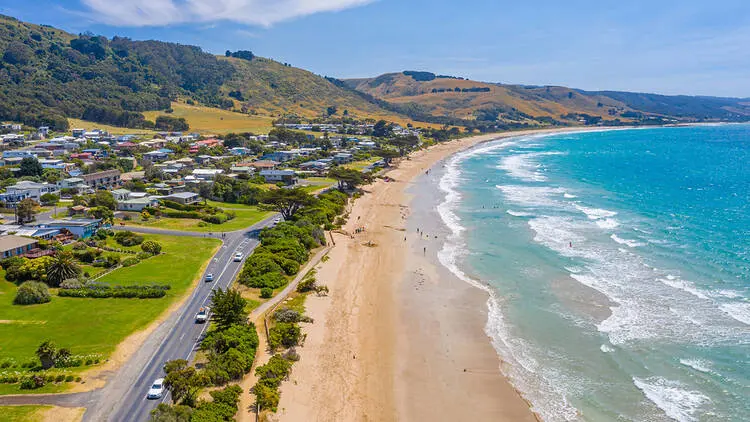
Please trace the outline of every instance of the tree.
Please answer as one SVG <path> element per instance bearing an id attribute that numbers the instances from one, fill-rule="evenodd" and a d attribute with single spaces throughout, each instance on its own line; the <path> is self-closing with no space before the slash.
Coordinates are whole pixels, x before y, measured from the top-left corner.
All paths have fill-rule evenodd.
<path id="1" fill-rule="evenodd" d="M 114 212 L 110 208 L 103 206 L 99 206 L 90 209 L 90 214 L 95 218 L 101 219 L 106 223 L 112 224 L 114 220 Z"/>
<path id="2" fill-rule="evenodd" d="M 161 402 L 156 409 L 152 410 L 149 422 L 190 422 L 193 410 L 190 406 L 179 405 L 171 406 Z"/>
<path id="3" fill-rule="evenodd" d="M 35 281 L 27 281 L 20 285 L 16 293 L 13 303 L 19 305 L 26 305 L 46 303 L 51 301 L 51 297 L 47 285 L 43 283 Z"/>
<path id="4" fill-rule="evenodd" d="M 247 302 L 237 290 L 228 289 L 225 291 L 219 288 L 213 292 L 212 303 L 213 318 L 217 325 L 219 330 L 226 329 L 235 324 L 246 324 L 248 315 L 245 309 Z"/>
<path id="5" fill-rule="evenodd" d="M 36 351 L 36 356 L 40 359 L 41 363 L 43 369 L 49 369 L 53 367 L 55 363 L 57 356 L 58 351 L 54 343 L 50 340 L 46 340 L 41 344 Z"/>
<path id="6" fill-rule="evenodd" d="M 338 166 L 331 169 L 328 174 L 328 177 L 332 178 L 338 181 L 339 187 L 340 190 L 353 189 L 365 182 L 364 174 L 356 170 Z"/>
<path id="7" fill-rule="evenodd" d="M 400 136 L 390 141 L 391 144 L 398 148 L 400 156 L 403 156 L 411 149 L 415 147 L 419 144 L 419 138 L 413 134 L 408 136 Z"/>
<path id="8" fill-rule="evenodd" d="M 271 205 L 276 211 L 280 212 L 285 220 L 290 220 L 302 207 L 314 204 L 315 198 L 300 187 L 289 189 L 272 189 L 262 195 L 261 202 Z"/>
<path id="9" fill-rule="evenodd" d="M 149 240 L 142 243 L 141 246 L 142 251 L 146 252 L 152 255 L 156 255 L 160 254 L 162 249 L 162 246 L 159 242 Z"/>
<path id="10" fill-rule="evenodd" d="M 102 190 L 98 190 L 94 195 L 89 201 L 88 205 L 92 207 L 105 207 L 111 210 L 116 210 L 117 206 L 117 202 L 111 192 Z"/>
<path id="11" fill-rule="evenodd" d="M 327 107 L 326 112 L 328 117 L 335 115 L 338 109 L 334 104 L 333 106 L 331 106 Z"/>
<path id="12" fill-rule="evenodd" d="M 17 221 L 21 224 L 28 222 L 33 221 L 37 212 L 38 214 L 38 205 L 33 199 L 29 198 L 25 198 L 18 203 L 16 209 Z"/>
<path id="13" fill-rule="evenodd" d="M 59 201 L 59 197 L 56 195 L 51 193 L 47 193 L 42 195 L 41 195 L 40 199 L 42 204 L 46 206 L 52 206 L 56 205 Z"/>
<path id="14" fill-rule="evenodd" d="M 174 404 L 181 403 L 190 406 L 194 406 L 198 394 L 203 387 L 209 385 L 209 381 L 205 374 L 196 370 L 194 367 L 190 366 L 186 360 L 182 359 L 167 362 L 164 368 L 166 375 L 164 383 L 165 386 L 172 394 Z"/>
<path id="15" fill-rule="evenodd" d="M 388 124 L 385 120 L 378 120 L 373 127 L 373 136 L 378 137 L 388 137 L 391 135 L 393 130 L 392 125 Z"/>
<path id="16" fill-rule="evenodd" d="M 24 157 L 21 162 L 18 173 L 19 176 L 42 176 L 43 172 L 42 166 L 39 162 L 36 157 Z"/>
<path id="17" fill-rule="evenodd" d="M 385 161 L 386 165 L 390 166 L 392 162 L 393 159 L 401 156 L 401 154 L 397 151 L 390 149 L 383 149 L 376 151 L 375 154 L 380 157 Z"/>
<path id="18" fill-rule="evenodd" d="M 72 253 L 67 251 L 60 251 L 53 257 L 47 268 L 47 282 L 50 286 L 55 287 L 59 286 L 64 280 L 75 278 L 81 273 L 81 269 L 74 259 Z"/>

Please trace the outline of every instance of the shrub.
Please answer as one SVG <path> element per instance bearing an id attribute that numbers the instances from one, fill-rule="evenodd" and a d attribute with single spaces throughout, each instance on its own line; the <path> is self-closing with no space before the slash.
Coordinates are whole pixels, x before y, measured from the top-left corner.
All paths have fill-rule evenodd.
<path id="1" fill-rule="evenodd" d="M 274 350 L 280 347 L 288 348 L 297 346 L 301 337 L 301 328 L 295 323 L 278 322 L 276 325 L 269 330 L 269 346 Z"/>
<path id="2" fill-rule="evenodd" d="M 138 257 L 127 257 L 129 258 L 125 258 L 121 263 L 123 267 L 127 267 L 138 264 L 140 261 Z"/>
<path id="3" fill-rule="evenodd" d="M 18 289 L 14 300 L 14 304 L 21 305 L 26 305 L 46 303 L 51 301 L 49 290 L 47 285 L 43 283 L 34 281 L 26 281 Z"/>
<path id="4" fill-rule="evenodd" d="M 157 255 L 161 253 L 162 247 L 162 245 L 157 242 L 149 240 L 142 243 L 141 246 L 142 251 L 148 253 L 152 255 Z"/>
<path id="5" fill-rule="evenodd" d="M 171 286 L 165 285 L 145 285 L 123 286 L 113 286 L 98 284 L 89 284 L 82 288 L 61 290 L 57 294 L 62 297 L 85 298 L 136 298 L 140 299 L 159 298 L 164 297 Z"/>
<path id="6" fill-rule="evenodd" d="M 150 253 L 146 252 L 139 252 L 134 256 L 137 258 L 142 261 L 143 260 L 150 258 L 152 256 Z"/>
<path id="7" fill-rule="evenodd" d="M 67 375 L 65 378 L 65 382 L 73 382 L 75 378 L 73 375 Z"/>
<path id="8" fill-rule="evenodd" d="M 71 278 L 73 279 L 67 279 L 63 281 L 60 285 L 60 288 L 65 289 L 69 289 L 80 288 L 84 286 L 85 282 L 85 281 L 75 278 Z"/>
<path id="9" fill-rule="evenodd" d="M 24 378 L 21 383 L 20 388 L 23 389 L 35 389 L 43 387 L 46 383 L 46 379 L 40 375 L 32 375 L 32 376 Z"/>
<path id="10" fill-rule="evenodd" d="M 83 249 L 78 249 L 73 251 L 73 255 L 75 259 L 84 263 L 92 263 L 102 254 L 102 250 L 91 248 L 87 248 Z"/>
<path id="11" fill-rule="evenodd" d="M 143 243 L 144 237 L 133 232 L 127 231 L 118 231 L 114 236 L 117 243 L 124 246 L 134 246 Z"/>
<path id="12" fill-rule="evenodd" d="M 63 374 L 58 374 L 55 378 L 54 382 L 59 383 L 64 381 L 65 379 L 65 375 Z"/>
<path id="13" fill-rule="evenodd" d="M 266 299 L 271 298 L 273 295 L 273 289 L 268 287 L 265 287 L 261 289 L 260 293 L 260 297 Z"/>

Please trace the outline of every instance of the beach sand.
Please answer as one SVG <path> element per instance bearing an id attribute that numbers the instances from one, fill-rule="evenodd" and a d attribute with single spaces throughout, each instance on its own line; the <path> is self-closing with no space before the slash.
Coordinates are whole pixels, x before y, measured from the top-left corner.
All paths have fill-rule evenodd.
<path id="1" fill-rule="evenodd" d="M 354 202 L 345 231 L 352 234 L 357 227 L 365 227 L 365 232 L 353 236 L 333 234 L 336 244 L 329 254 L 330 259 L 318 266 L 318 281 L 331 289 L 328 297 L 310 296 L 306 302 L 307 314 L 315 320 L 303 328 L 306 335 L 304 346 L 298 349 L 302 359 L 294 365 L 290 380 L 282 384 L 279 411 L 273 418 L 283 421 L 393 421 L 446 420 L 536 421 L 529 406 L 500 372 L 500 361 L 483 329 L 487 319 L 487 294 L 458 279 L 436 262 L 436 253 L 442 246 L 446 229 L 441 227 L 435 209 L 411 203 L 410 189 L 420 189 L 420 184 L 435 183 L 425 171 L 451 155 L 485 141 L 536 132 L 516 133 L 467 138 L 442 144 L 417 152 L 386 174 L 395 181 L 378 181 L 364 188 L 367 193 Z M 415 224 L 430 235 L 430 240 L 417 234 Z"/>

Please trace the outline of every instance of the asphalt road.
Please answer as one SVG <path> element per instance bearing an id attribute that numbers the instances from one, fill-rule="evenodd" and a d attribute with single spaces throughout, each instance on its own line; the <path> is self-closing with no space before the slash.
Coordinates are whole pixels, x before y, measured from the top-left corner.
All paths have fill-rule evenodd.
<path id="1" fill-rule="evenodd" d="M 245 230 L 226 233 L 221 248 L 212 259 L 203 276 L 209 273 L 214 275 L 214 282 L 202 281 L 183 306 L 162 324 L 149 337 L 135 354 L 109 381 L 106 386 L 97 392 L 90 402 L 83 419 L 85 421 L 130 421 L 139 422 L 148 420 L 151 412 L 160 402 L 166 402 L 171 398 L 167 395 L 160 400 L 146 400 L 146 394 L 153 380 L 164 377 L 163 365 L 166 361 L 177 359 L 191 360 L 209 324 L 195 324 L 195 314 L 202 306 L 209 305 L 213 289 L 229 287 L 240 270 L 243 262 L 234 262 L 233 258 L 236 252 L 241 252 L 244 260 L 259 244 L 257 236 L 261 228 L 273 225 L 275 215 Z M 128 227 L 128 230 L 153 233 L 176 234 L 171 231 L 160 231 L 151 229 Z M 221 238 L 221 233 L 214 233 L 211 237 Z M 195 236 L 207 236 L 196 232 Z M 178 261 L 173 265 L 181 265 Z"/>

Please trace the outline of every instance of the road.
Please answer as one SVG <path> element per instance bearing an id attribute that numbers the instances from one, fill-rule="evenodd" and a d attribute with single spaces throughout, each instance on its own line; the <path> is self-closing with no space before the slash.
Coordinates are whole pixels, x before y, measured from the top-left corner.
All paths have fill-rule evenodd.
<path id="1" fill-rule="evenodd" d="M 165 402 L 170 399 L 167 395 L 161 400 L 149 400 L 145 398 L 147 390 L 153 381 L 164 376 L 163 366 L 168 360 L 192 358 L 209 324 L 195 324 L 194 316 L 200 307 L 210 304 L 210 299 L 213 289 L 220 287 L 224 289 L 229 287 L 240 270 L 243 262 L 234 262 L 233 257 L 236 252 L 242 253 L 244 260 L 259 244 L 257 235 L 261 229 L 273 224 L 274 215 L 246 230 L 226 233 L 221 248 L 212 259 L 203 276 L 211 272 L 214 276 L 214 282 L 201 282 L 183 306 L 161 325 L 149 337 L 130 360 L 111 378 L 105 387 L 98 391 L 89 401 L 83 421 L 148 421 L 151 411 L 161 402 Z M 127 230 L 152 233 L 177 234 L 173 231 L 128 227 Z M 217 233 L 210 236 L 221 238 L 221 234 Z M 195 236 L 207 236 L 203 232 Z"/>

